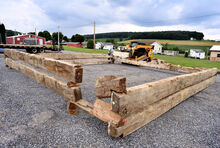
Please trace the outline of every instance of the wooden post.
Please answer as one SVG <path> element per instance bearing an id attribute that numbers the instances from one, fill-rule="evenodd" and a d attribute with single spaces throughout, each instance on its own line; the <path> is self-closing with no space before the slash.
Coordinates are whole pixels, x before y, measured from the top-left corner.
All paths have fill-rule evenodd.
<path id="1" fill-rule="evenodd" d="M 94 49 L 96 49 L 95 46 L 95 32 L 96 22 L 94 20 L 94 34 L 93 43 Z"/>

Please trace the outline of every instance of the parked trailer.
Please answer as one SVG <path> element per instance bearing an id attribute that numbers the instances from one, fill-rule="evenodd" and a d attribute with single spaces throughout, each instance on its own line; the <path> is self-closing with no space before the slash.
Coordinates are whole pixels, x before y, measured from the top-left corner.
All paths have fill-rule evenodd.
<path id="1" fill-rule="evenodd" d="M 45 51 L 45 50 L 56 51 L 61 51 L 61 49 L 58 49 L 53 47 L 49 47 L 42 45 L 27 45 L 11 44 L 0 44 L 0 48 L 4 48 L 19 49 L 27 49 L 25 50 L 29 53 L 35 53 L 33 54 L 37 53 L 41 53 Z"/>

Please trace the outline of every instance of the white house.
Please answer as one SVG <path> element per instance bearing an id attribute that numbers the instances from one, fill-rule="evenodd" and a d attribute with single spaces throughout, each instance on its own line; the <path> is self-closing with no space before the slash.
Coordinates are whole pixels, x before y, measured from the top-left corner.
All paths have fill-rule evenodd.
<path id="1" fill-rule="evenodd" d="M 112 49 L 114 45 L 111 43 L 105 43 L 103 49 L 108 49 L 108 50 Z"/>
<path id="2" fill-rule="evenodd" d="M 205 57 L 205 52 L 203 50 L 199 49 L 190 49 L 190 52 L 189 57 L 201 59 L 204 59 Z"/>
<path id="3" fill-rule="evenodd" d="M 154 51 L 153 49 L 154 54 L 162 54 L 162 47 L 163 47 L 159 42 L 155 41 L 142 41 L 145 43 L 147 44 L 145 45 L 154 46 Z"/>
<path id="4" fill-rule="evenodd" d="M 102 42 L 98 42 L 95 44 L 95 48 L 98 49 L 103 49 L 104 43 Z"/>

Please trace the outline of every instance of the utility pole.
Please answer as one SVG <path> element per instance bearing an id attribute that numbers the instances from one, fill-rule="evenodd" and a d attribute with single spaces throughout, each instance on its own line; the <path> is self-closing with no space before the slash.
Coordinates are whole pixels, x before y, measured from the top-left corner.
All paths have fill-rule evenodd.
<path id="1" fill-rule="evenodd" d="M 93 44 L 94 50 L 95 48 L 95 32 L 96 22 L 94 20 L 94 33 Z"/>
<path id="2" fill-rule="evenodd" d="M 60 38 L 59 34 L 60 30 L 59 32 L 60 29 L 60 26 L 58 24 L 58 49 L 60 49 Z"/>
<path id="3" fill-rule="evenodd" d="M 37 35 L 36 26 L 35 29 L 35 40 L 36 46 L 38 44 L 37 41 Z"/>

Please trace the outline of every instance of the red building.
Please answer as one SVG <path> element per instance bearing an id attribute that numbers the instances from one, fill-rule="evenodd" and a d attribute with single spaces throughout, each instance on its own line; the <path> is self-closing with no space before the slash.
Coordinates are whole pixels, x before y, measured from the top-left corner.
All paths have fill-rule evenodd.
<path id="1" fill-rule="evenodd" d="M 25 35 L 11 36 L 6 38 L 7 44 L 24 44 L 24 39 L 27 38 L 32 38 L 37 40 L 37 44 L 40 45 L 44 45 L 46 40 L 45 38 L 38 36 L 33 35 L 31 34 L 27 34 L 29 35 Z"/>
<path id="2" fill-rule="evenodd" d="M 78 48 L 82 48 L 82 44 L 79 42 L 66 42 L 61 44 L 64 44 L 62 45 L 70 46 Z"/>

